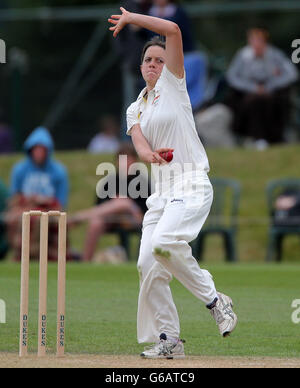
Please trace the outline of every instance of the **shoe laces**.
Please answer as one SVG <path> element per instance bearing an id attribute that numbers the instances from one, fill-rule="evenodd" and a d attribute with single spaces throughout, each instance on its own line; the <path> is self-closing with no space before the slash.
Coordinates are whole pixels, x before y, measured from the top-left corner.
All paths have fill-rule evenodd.
<path id="1" fill-rule="evenodd" d="M 224 320 L 228 318 L 228 317 L 225 316 L 229 316 L 232 320 L 233 318 L 233 316 L 230 303 L 225 305 L 221 306 L 223 307 L 215 306 L 211 311 L 211 312 L 216 321 L 216 322 L 218 325 L 222 323 Z"/>
<path id="2" fill-rule="evenodd" d="M 218 325 L 222 323 L 225 319 L 220 309 L 216 307 L 214 307 L 211 311 L 211 313 L 213 316 L 215 320 Z"/>
<path id="3" fill-rule="evenodd" d="M 157 351 L 159 355 L 160 354 L 166 354 L 167 352 L 167 341 L 161 339 L 158 343 L 148 346 L 147 345 L 144 349 L 148 351 L 150 350 Z"/>
<path id="4" fill-rule="evenodd" d="M 162 339 L 160 339 L 159 343 L 158 343 L 148 346 L 145 347 L 144 350 L 147 351 L 151 350 L 155 352 L 158 352 L 159 355 L 164 354 L 162 355 L 166 355 L 172 351 L 172 349 L 176 347 L 179 342 L 183 343 L 182 344 L 186 342 L 184 339 L 178 339 L 178 342 L 176 343 L 166 340 Z"/>

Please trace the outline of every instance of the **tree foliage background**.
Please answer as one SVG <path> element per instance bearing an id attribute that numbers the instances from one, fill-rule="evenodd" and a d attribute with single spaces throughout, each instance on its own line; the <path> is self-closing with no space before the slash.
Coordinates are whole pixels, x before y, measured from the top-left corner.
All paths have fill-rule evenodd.
<path id="1" fill-rule="evenodd" d="M 49 21 L 0 22 L 1 38 L 5 40 L 8 52 L 15 46 L 26 52 L 28 63 L 19 83 L 20 125 L 17 144 L 18 148 L 31 130 L 42 122 L 58 94 L 67 76 L 78 59 L 79 55 L 88 41 L 96 25 L 94 21 L 81 22 Z M 245 32 L 249 26 L 263 26 L 269 29 L 273 43 L 284 51 L 290 56 L 292 52 L 291 42 L 300 36 L 299 12 L 291 11 L 277 12 L 253 12 L 211 13 L 205 16 L 192 16 L 191 21 L 198 47 L 209 55 L 211 72 L 224 72 L 237 49 L 245 44 Z M 87 96 L 53 128 L 53 134 L 58 148 L 62 149 L 85 148 L 91 138 L 97 131 L 96 123 L 99 116 L 108 113 L 115 114 L 121 122 L 122 95 L 120 66 L 116 63 L 102 79 L 97 82 Z M 90 6 L 119 6 L 119 0 L 0 0 L 0 9 L 14 8 Z M 8 121 L 13 125 L 16 119 L 13 115 L 13 107 L 15 103 L 15 83 L 12 70 L 8 63 L 0 68 L 1 95 L 0 104 L 4 109 Z M 112 39 L 108 33 L 105 41 L 98 49 L 84 76 L 88 74 L 99 60 L 107 55 L 112 48 Z M 205 2 L 197 0 L 179 1 L 184 6 L 188 4 Z M 221 4 L 232 3 L 227 0 L 216 0 L 215 3 Z"/>

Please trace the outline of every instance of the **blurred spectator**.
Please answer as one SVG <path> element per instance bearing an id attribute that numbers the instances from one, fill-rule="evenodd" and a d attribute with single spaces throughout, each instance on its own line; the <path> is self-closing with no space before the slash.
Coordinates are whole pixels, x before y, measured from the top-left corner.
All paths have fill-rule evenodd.
<path id="1" fill-rule="evenodd" d="M 172 21 L 178 25 L 181 31 L 183 44 L 184 56 L 184 65 L 186 73 L 186 78 L 187 88 L 193 111 L 197 111 L 201 106 L 204 101 L 207 82 L 207 69 L 208 65 L 206 56 L 202 53 L 196 50 L 196 46 L 192 29 L 192 24 L 184 8 L 177 4 L 176 0 L 152 0 L 153 4 L 149 11 L 150 16 L 158 17 Z M 147 32 L 151 39 L 155 34 L 149 31 Z"/>
<path id="2" fill-rule="evenodd" d="M 267 146 L 268 143 L 278 143 L 284 141 L 284 130 L 289 118 L 289 97 L 291 85 L 296 81 L 298 76 L 296 68 L 289 59 L 280 50 L 269 44 L 269 34 L 265 29 L 253 28 L 248 31 L 248 45 L 238 51 L 229 68 L 227 74 L 227 81 L 232 89 L 230 98 L 228 102 L 229 106 L 233 109 L 234 117 L 233 129 L 236 134 L 244 138 L 251 138 L 257 142 L 257 146 Z"/>
<path id="3" fill-rule="evenodd" d="M 4 154 L 9 153 L 13 151 L 13 143 L 12 132 L 10 127 L 7 123 L 0 111 L 0 154 Z"/>
<path id="4" fill-rule="evenodd" d="M 273 216 L 273 221 L 274 225 L 279 226 L 300 226 L 300 192 L 296 190 L 287 189 L 282 193 L 280 194 L 276 200 L 275 205 Z"/>
<path id="5" fill-rule="evenodd" d="M 128 25 L 123 29 L 122 34 L 120 34 L 115 42 L 117 46 L 118 51 L 122 58 L 122 64 L 125 70 L 131 74 L 135 79 L 140 76 L 140 54 L 145 44 L 148 39 L 148 32 L 144 29 L 142 29 L 136 26 Z M 148 14 L 149 9 L 151 5 L 151 0 L 127 0 L 123 2 L 120 5 L 130 12 L 137 13 Z M 136 88 L 137 93 L 140 89 L 140 83 L 139 85 L 135 85 L 137 89 Z M 134 47 L 134 50 L 131 49 Z"/>
<path id="6" fill-rule="evenodd" d="M 149 11 L 149 15 L 152 16 L 161 18 L 172 21 L 178 25 L 181 31 L 182 35 L 183 47 L 184 53 L 191 52 L 195 50 L 195 45 L 193 35 L 191 28 L 191 23 L 184 9 L 176 3 L 176 0 L 153 0 L 152 2 L 153 4 Z M 153 32 L 151 36 L 155 35 Z"/>
<path id="7" fill-rule="evenodd" d="M 27 198 L 33 198 L 39 203 L 46 206 L 51 205 L 63 210 L 67 205 L 68 197 L 68 177 L 65 167 L 53 159 L 54 144 L 50 134 L 46 128 L 42 127 L 38 127 L 33 131 L 24 144 L 24 149 L 26 153 L 26 158 L 15 165 L 12 172 L 11 181 L 11 196 L 21 195 Z"/>
<path id="8" fill-rule="evenodd" d="M 6 210 L 8 195 L 8 191 L 6 187 L 2 181 L 0 179 L 0 260 L 4 258 L 6 254 L 8 249 L 8 245 L 6 239 L 6 234 L 4 218 L 4 213 Z"/>
<path id="9" fill-rule="evenodd" d="M 97 190 L 98 197 L 96 206 L 89 209 L 77 212 L 73 217 L 69 217 L 70 226 L 88 221 L 88 228 L 83 256 L 83 261 L 91 261 L 94 257 L 95 252 L 99 238 L 104 234 L 113 232 L 121 229 L 128 230 L 137 228 L 141 228 L 143 216 L 147 210 L 146 203 L 146 198 L 139 197 L 134 199 L 130 197 L 130 193 L 125 196 L 119 185 L 120 181 L 125 182 L 125 187 L 127 192 L 131 182 L 138 177 L 142 183 L 143 187 L 147 189 L 147 194 L 150 195 L 150 183 L 147 182 L 146 177 L 141 176 L 137 173 L 133 175 L 128 175 L 129 169 L 134 163 L 138 162 L 138 157 L 132 144 L 128 143 L 124 143 L 120 147 L 116 157 L 116 162 L 118 169 L 117 174 L 110 174 L 107 179 L 104 185 Z M 116 196 L 112 198 L 108 196 L 101 198 L 101 193 L 107 193 L 111 183 L 116 185 Z M 118 158 L 125 155 L 127 157 L 126 160 Z M 138 190 L 142 190 L 141 186 Z"/>
<path id="10" fill-rule="evenodd" d="M 117 39 L 113 39 L 117 51 L 121 58 L 120 59 L 122 75 L 122 84 L 123 100 L 122 115 L 121 113 L 122 121 L 121 125 L 122 131 L 122 138 L 126 139 L 126 122 L 125 118 L 127 109 L 130 104 L 135 101 L 140 91 L 144 86 L 144 81 L 141 75 L 140 68 L 140 63 L 141 59 L 140 56 L 143 48 L 149 37 L 148 31 L 137 26 L 127 25 Z M 153 0 L 125 0 L 127 1 L 122 1 L 120 5 L 130 12 L 137 13 L 147 14 Z"/>
<path id="11" fill-rule="evenodd" d="M 190 21 L 184 9 L 174 1 L 170 0 L 129 0 L 121 4 L 124 8 L 131 12 L 147 14 L 173 21 L 180 27 L 182 33 L 183 45 L 185 57 L 184 62 L 186 73 L 186 77 L 187 87 L 193 110 L 199 109 L 204 100 L 204 96 L 207 79 L 207 60 L 204 54 L 197 51 L 195 44 Z M 144 86 L 144 81 L 141 76 L 140 69 L 140 54 L 146 42 L 152 38 L 155 34 L 150 31 L 134 26 L 130 25 L 124 28 L 124 33 L 120 35 L 116 41 L 118 50 L 122 57 L 123 85 L 124 96 L 122 117 L 125 117 L 125 113 L 127 108 L 137 97 L 140 91 Z M 132 53 L 131 47 L 135 48 L 134 53 Z M 125 127 L 126 123 L 122 123 L 122 128 Z"/>
<path id="12" fill-rule="evenodd" d="M 114 116 L 107 115 L 98 120 L 98 125 L 100 130 L 98 134 L 93 138 L 88 146 L 88 151 L 92 153 L 114 153 L 118 150 L 120 143 L 119 139 L 120 129 L 118 124 Z"/>
<path id="13" fill-rule="evenodd" d="M 190 99 L 191 105 L 194 113 L 202 108 L 203 103 L 205 102 L 207 85 L 208 83 L 208 62 L 205 54 L 197 51 L 193 52 L 185 53 L 184 60 L 184 64 L 186 75 L 186 80 L 187 88 Z"/>
<path id="14" fill-rule="evenodd" d="M 53 159 L 54 144 L 50 135 L 47 129 L 43 127 L 38 127 L 32 133 L 25 142 L 24 147 L 26 154 L 26 158 L 16 164 L 13 168 L 11 176 L 10 198 L 7 211 L 8 239 L 14 251 L 14 260 L 20 260 L 21 246 L 21 216 L 24 211 L 35 210 L 49 211 L 50 210 L 57 210 L 61 211 L 66 208 L 68 199 L 68 175 L 65 167 Z M 49 224 L 49 260 L 57 260 L 57 221 L 51 218 Z M 31 244 L 31 257 L 35 259 L 39 258 L 39 221 L 38 217 L 33 217 L 32 221 Z"/>

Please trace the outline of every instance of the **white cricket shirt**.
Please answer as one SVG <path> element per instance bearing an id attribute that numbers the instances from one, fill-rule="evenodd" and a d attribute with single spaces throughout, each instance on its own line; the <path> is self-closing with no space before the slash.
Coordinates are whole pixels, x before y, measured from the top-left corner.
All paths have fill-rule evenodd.
<path id="1" fill-rule="evenodd" d="M 143 89 L 135 102 L 131 104 L 127 110 L 127 134 L 131 135 L 131 129 L 134 125 L 139 123 L 143 134 L 153 150 L 157 150 L 161 148 L 174 148 L 173 160 L 166 165 L 151 164 L 152 170 L 156 179 L 160 171 L 164 174 L 164 170 L 174 167 L 175 175 L 181 175 L 188 171 L 203 173 L 209 171 L 209 164 L 206 153 L 197 133 L 193 116 L 192 109 L 186 85 L 186 78 L 179 79 L 164 66 L 161 75 L 156 84 L 155 88 L 148 93 L 147 101 L 143 98 L 146 92 L 146 88 Z"/>

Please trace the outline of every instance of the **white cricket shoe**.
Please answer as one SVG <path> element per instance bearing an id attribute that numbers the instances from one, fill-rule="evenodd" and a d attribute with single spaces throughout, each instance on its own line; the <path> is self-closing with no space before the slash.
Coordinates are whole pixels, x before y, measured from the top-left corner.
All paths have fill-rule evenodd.
<path id="1" fill-rule="evenodd" d="M 210 310 L 211 314 L 215 320 L 219 328 L 220 334 L 224 337 L 228 337 L 235 328 L 237 324 L 237 318 L 236 314 L 232 311 L 233 306 L 233 302 L 232 302 L 231 298 L 221 293 L 218 293 L 218 299 L 214 307 Z"/>
<path id="2" fill-rule="evenodd" d="M 179 340 L 175 343 L 167 339 L 167 335 L 163 333 L 160 335 L 160 339 L 159 343 L 153 345 L 145 348 L 145 350 L 141 353 L 141 357 L 151 359 L 179 359 L 185 357 L 184 350 L 183 340 Z"/>

